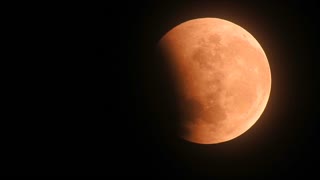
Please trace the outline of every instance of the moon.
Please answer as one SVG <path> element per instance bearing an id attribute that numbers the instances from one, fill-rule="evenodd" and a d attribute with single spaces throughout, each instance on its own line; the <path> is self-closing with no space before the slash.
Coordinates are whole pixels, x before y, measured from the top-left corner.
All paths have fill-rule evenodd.
<path id="1" fill-rule="evenodd" d="M 201 144 L 215 144 L 231 140 L 239 136 L 244 133 L 255 124 L 262 114 L 267 104 L 270 95 L 271 87 L 271 73 L 267 57 L 264 51 L 258 42 L 251 34 L 241 27 L 229 21 L 217 18 L 200 18 L 187 21 L 173 28 L 162 37 L 158 43 L 158 47 L 173 71 L 174 77 L 177 83 L 179 99 L 178 105 L 179 113 L 182 117 L 179 121 L 179 136 L 184 139 L 191 142 Z"/>

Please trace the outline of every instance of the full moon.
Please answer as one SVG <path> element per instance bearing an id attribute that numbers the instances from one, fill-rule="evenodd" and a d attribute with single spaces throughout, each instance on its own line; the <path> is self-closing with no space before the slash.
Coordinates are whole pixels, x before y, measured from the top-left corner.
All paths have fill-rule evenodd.
<path id="1" fill-rule="evenodd" d="M 194 143 L 205 144 L 215 144 L 231 140 L 239 136 L 244 133 L 253 126 L 262 114 L 267 104 L 270 95 L 271 87 L 271 73 L 267 57 L 257 40 L 248 32 L 240 26 L 226 20 L 215 18 L 201 18 L 187 21 L 173 28 L 162 37 L 158 43 L 158 47 L 165 59 L 169 64 L 177 84 L 179 97 L 178 108 L 181 115 L 181 120 L 179 120 L 179 134 L 181 138 Z"/>

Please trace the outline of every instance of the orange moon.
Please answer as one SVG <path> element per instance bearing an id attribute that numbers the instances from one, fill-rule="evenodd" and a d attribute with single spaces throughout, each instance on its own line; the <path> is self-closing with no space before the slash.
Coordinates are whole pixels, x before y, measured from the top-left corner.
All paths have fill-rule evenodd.
<path id="1" fill-rule="evenodd" d="M 257 40 L 248 32 L 240 26 L 226 20 L 215 18 L 201 18 L 187 21 L 175 27 L 165 34 L 159 42 L 158 46 L 173 71 L 174 76 L 177 83 L 179 96 L 179 109 L 182 117 L 179 123 L 180 130 L 179 135 L 184 139 L 191 142 L 202 144 L 215 144 L 231 140 L 241 135 L 254 125 L 263 112 L 266 106 L 270 95 L 271 87 L 271 73 L 267 57 Z"/>

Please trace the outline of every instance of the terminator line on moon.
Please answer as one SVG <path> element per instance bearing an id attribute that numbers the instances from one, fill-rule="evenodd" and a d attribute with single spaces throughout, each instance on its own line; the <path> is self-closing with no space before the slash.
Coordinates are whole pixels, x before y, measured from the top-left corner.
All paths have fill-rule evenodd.
<path id="1" fill-rule="evenodd" d="M 271 89 L 271 73 L 267 58 L 262 48 L 255 38 L 243 28 L 231 22 L 216 18 L 201 18 L 187 21 L 175 27 L 164 35 L 159 42 L 158 46 L 174 71 L 174 77 L 178 83 L 180 100 L 178 104 L 183 117 L 180 122 L 179 127 L 181 131 L 180 136 L 185 140 L 201 144 L 215 144 L 231 140 L 239 136 L 248 130 L 259 118 L 263 112 L 267 104 Z"/>

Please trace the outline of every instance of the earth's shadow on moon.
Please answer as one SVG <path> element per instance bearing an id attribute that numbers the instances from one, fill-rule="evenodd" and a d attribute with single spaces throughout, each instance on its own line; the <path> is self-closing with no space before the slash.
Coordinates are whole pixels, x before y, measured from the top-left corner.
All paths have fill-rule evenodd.
<path id="1" fill-rule="evenodd" d="M 165 143 L 182 140 L 181 135 L 188 132 L 182 132 L 181 124 L 183 124 L 182 120 L 186 121 L 195 119 L 199 114 L 203 108 L 200 103 L 195 100 L 186 100 L 181 97 L 178 79 L 175 76 L 174 72 L 175 70 L 169 62 L 170 58 L 166 57 L 166 53 L 164 49 L 156 47 L 153 52 L 150 52 L 150 56 L 143 66 L 144 68 L 143 86 L 144 86 L 143 94 L 147 102 L 147 107 L 151 117 L 149 123 L 151 126 L 152 135 L 159 140 Z M 182 113 L 181 109 L 181 105 L 178 103 L 184 103 L 184 108 Z"/>
<path id="2" fill-rule="evenodd" d="M 175 143 L 183 141 L 190 142 L 183 139 L 191 133 L 187 128 L 183 128 L 183 124 L 196 123 L 196 120 L 201 117 L 205 109 L 201 103 L 197 99 L 184 97 L 182 91 L 181 83 L 174 67 L 171 61 L 170 52 L 166 52 L 167 48 L 160 47 L 159 44 L 152 52 L 148 52 L 148 57 L 144 58 L 146 60 L 142 68 L 143 73 L 142 81 L 143 79 L 143 91 L 141 94 L 147 102 L 147 108 L 149 113 L 150 119 L 148 123 L 151 127 L 152 135 L 159 140 L 166 144 L 169 143 L 177 144 Z M 215 106 L 211 110 L 215 117 L 220 119 L 224 119 L 226 115 L 222 108 L 218 105 L 219 98 L 212 93 L 209 98 L 217 102 Z M 208 123 L 213 123 L 211 122 L 204 119 Z"/>

